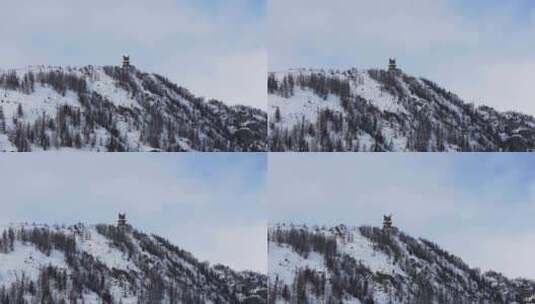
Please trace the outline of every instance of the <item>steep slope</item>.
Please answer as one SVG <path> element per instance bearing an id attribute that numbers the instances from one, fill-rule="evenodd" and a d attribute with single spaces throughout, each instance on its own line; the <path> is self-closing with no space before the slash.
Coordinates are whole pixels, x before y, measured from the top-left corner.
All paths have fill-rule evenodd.
<path id="1" fill-rule="evenodd" d="M 132 66 L 125 68 L 112 66 L 100 67 L 52 67 L 37 66 L 19 70 L 0 71 L 0 151 L 18 151 L 65 150 L 75 149 L 100 151 L 266 151 L 267 116 L 262 110 L 241 106 L 228 106 L 217 100 L 206 101 L 193 95 L 186 89 L 176 85 L 160 75 L 145 73 Z"/>
<path id="2" fill-rule="evenodd" d="M 463 102 L 459 97 L 426 79 L 413 77 L 400 71 L 370 70 L 351 69 L 346 71 L 330 70 L 297 69 L 270 73 L 268 80 L 269 145 L 271 151 L 527 151 L 535 148 L 535 117 L 514 112 L 501 113 L 487 106 L 476 107 L 472 104 Z"/>
<path id="3" fill-rule="evenodd" d="M 0 240 L 0 303 L 161 303 L 226 303 L 231 304 L 240 303 L 255 304 L 266 303 L 266 291 L 267 279 L 264 275 L 252 272 L 236 272 L 227 267 L 220 265 L 210 266 L 206 263 L 201 263 L 189 253 L 171 244 L 166 240 L 155 235 L 147 235 L 128 226 L 124 228 L 106 225 L 87 226 L 82 224 L 66 227 L 22 224 L 5 227 Z"/>
<path id="4" fill-rule="evenodd" d="M 461 259 L 441 249 L 435 244 L 423 239 L 415 239 L 395 229 L 389 234 L 380 229 L 371 227 L 349 227 L 342 225 L 329 228 L 278 224 L 269 228 L 269 251 L 268 298 L 270 303 L 376 303 L 424 304 L 503 303 L 535 303 L 535 281 L 520 279 L 511 280 L 496 272 L 483 273 L 466 265 Z"/>

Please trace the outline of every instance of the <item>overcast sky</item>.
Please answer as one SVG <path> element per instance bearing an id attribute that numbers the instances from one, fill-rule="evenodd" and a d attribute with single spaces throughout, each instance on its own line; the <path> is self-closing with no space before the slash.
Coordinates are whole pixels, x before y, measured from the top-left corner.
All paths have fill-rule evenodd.
<path id="1" fill-rule="evenodd" d="M 0 68 L 6 69 L 38 64 L 53 65 L 116 65 L 121 63 L 122 53 L 129 53 L 133 64 L 143 71 L 160 73 L 178 84 L 188 88 L 196 95 L 219 99 L 232 104 L 240 103 L 262 108 L 266 107 L 266 76 L 267 72 L 266 27 L 266 0 L 157 0 L 148 2 L 144 0 L 121 0 L 111 1 L 103 0 L 81 1 L 60 0 L 54 1 L 26 0 L 3 0 L 0 12 L 0 34 L 2 41 L 0 52 Z"/>
<path id="2" fill-rule="evenodd" d="M 126 212 L 130 224 L 144 232 L 158 234 L 170 240 L 179 247 L 191 252 L 202 261 L 207 260 L 211 263 L 222 263 L 238 270 L 249 269 L 266 272 L 267 256 L 266 233 L 267 213 L 265 195 L 266 154 L 253 153 L 201 154 L 121 154 L 63 153 L 37 154 L 6 154 L 0 157 L 0 183 L 2 191 L 0 203 L 0 225 L 15 222 L 30 222 L 54 224 L 71 224 L 79 222 L 116 224 L 117 212 Z"/>
<path id="3" fill-rule="evenodd" d="M 527 0 L 504 1 L 500 0 L 407 0 L 403 1 L 381 0 L 361 0 L 357 1 L 337 0 L 326 1 L 320 0 L 270 0 L 269 5 L 269 70 L 279 70 L 293 67 L 374 68 L 386 68 L 387 58 L 396 56 L 399 65 L 407 74 L 426 77 L 459 94 L 465 101 L 489 105 L 501 110 L 514 110 L 535 114 L 535 91 L 533 87 L 535 72 L 535 1 Z"/>
<path id="4" fill-rule="evenodd" d="M 464 259 L 470 266 L 499 271 L 511 277 L 522 276 L 535 279 L 533 260 L 535 253 L 535 179 L 535 154 L 477 154 L 365 154 L 322 153 L 316 154 L 270 154 L 268 184 L 269 222 L 285 222 L 334 225 L 341 224 L 382 226 L 382 215 L 392 213 L 395 226 L 415 237 L 423 237 L 436 243 L 450 252 Z"/>

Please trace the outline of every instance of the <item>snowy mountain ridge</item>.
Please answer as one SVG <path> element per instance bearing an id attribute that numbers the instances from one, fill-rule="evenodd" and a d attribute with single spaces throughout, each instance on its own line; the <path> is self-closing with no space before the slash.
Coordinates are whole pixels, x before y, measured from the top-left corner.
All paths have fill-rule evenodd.
<path id="1" fill-rule="evenodd" d="M 207 101 L 192 94 L 186 89 L 178 86 L 162 76 L 143 72 L 132 66 L 126 67 L 109 66 L 61 67 L 32 66 L 22 69 L 0 70 L 0 151 L 31 151 L 52 150 L 133 151 L 266 151 L 266 114 L 262 110 L 240 105 L 230 106 L 216 100 Z"/>
<path id="2" fill-rule="evenodd" d="M 166 240 L 156 235 L 147 235 L 129 226 L 119 227 L 108 225 L 90 225 L 78 224 L 70 226 L 54 226 L 30 224 L 16 224 L 0 228 L 0 303 L 80 303 L 226 303 L 231 304 L 240 303 L 255 304 L 266 303 L 266 279 L 264 275 L 249 271 L 237 272 L 223 265 L 210 266 L 205 262 L 200 262 L 189 253 L 173 245 Z"/>
<path id="3" fill-rule="evenodd" d="M 422 239 L 415 239 L 394 228 L 392 232 L 370 226 L 352 227 L 342 225 L 326 227 L 286 224 L 275 224 L 268 228 L 268 255 L 269 259 L 268 282 L 268 295 L 269 303 L 354 303 L 377 304 L 398 303 L 402 304 L 483 303 L 495 304 L 502 303 L 535 303 L 535 281 L 524 279 L 509 279 L 501 274 L 491 271 L 483 273 L 477 269 L 471 268 L 459 258 L 447 252 L 432 242 Z"/>
<path id="4" fill-rule="evenodd" d="M 353 68 L 348 70 L 310 69 L 292 69 L 285 71 L 271 72 L 268 77 L 268 97 L 269 133 L 268 138 L 271 151 L 530 151 L 535 148 L 535 117 L 511 111 L 501 113 L 487 106 L 477 106 L 463 101 L 460 97 L 429 80 L 411 76 L 398 69 L 394 71 L 374 69 L 364 70 Z"/>

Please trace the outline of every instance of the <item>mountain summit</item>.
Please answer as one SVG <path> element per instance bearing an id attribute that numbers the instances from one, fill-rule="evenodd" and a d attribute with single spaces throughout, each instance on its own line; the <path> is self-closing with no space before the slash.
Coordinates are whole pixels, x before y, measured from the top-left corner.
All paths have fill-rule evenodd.
<path id="1" fill-rule="evenodd" d="M 535 117 L 515 112 L 499 112 L 487 106 L 475 106 L 429 80 L 408 75 L 398 68 L 395 61 L 390 59 L 388 70 L 371 69 L 367 70 L 352 69 L 344 71 L 336 70 L 296 69 L 270 73 L 268 79 L 269 142 L 271 151 L 530 151 L 535 149 Z"/>
<path id="2" fill-rule="evenodd" d="M 268 285 L 269 303 L 303 303 L 318 304 L 322 303 L 405 304 L 467 304 L 477 303 L 494 304 L 535 303 L 535 281 L 520 279 L 511 280 L 496 272 L 491 271 L 483 273 L 477 269 L 471 268 L 459 258 L 449 253 L 430 241 L 414 238 L 400 231 L 395 227 L 384 229 L 366 226 L 352 227 L 341 225 L 333 227 L 314 227 L 280 224 L 269 227 L 269 264 Z"/>
<path id="3" fill-rule="evenodd" d="M 120 221 L 117 226 L 109 225 L 93 225 L 53 226 L 29 224 L 10 225 L 0 230 L 0 303 L 127 303 L 200 304 L 207 303 L 234 304 L 238 303 L 251 304 L 259 304 L 266 303 L 267 276 L 249 271 L 237 272 L 221 265 L 210 266 L 207 262 L 201 263 L 189 253 L 173 245 L 168 241 L 156 235 L 148 235 L 135 229 L 124 221 Z"/>
<path id="4" fill-rule="evenodd" d="M 206 101 L 202 98 L 196 97 L 186 89 L 178 86 L 162 76 L 143 72 L 137 69 L 128 61 L 121 66 L 54 67 L 36 66 L 18 70 L 0 71 L 0 151 L 31 151 L 76 149 L 98 151 L 266 151 L 267 115 L 262 110 L 244 106 L 229 106 L 217 100 Z"/>

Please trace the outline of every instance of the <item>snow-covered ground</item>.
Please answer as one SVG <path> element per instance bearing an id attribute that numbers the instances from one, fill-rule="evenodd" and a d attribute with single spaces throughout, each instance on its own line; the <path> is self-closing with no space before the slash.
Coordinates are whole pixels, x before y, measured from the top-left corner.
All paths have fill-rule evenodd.
<path id="1" fill-rule="evenodd" d="M 55 117 L 59 107 L 66 105 L 83 112 L 84 110 L 76 93 L 68 89 L 64 96 L 48 85 L 35 82 L 34 91 L 29 94 L 16 90 L 0 89 L 0 105 L 6 118 L 6 129 L 13 129 L 17 120 L 28 124 L 32 124 L 44 115 L 48 117 Z M 30 67 L 13 70 L 22 79 L 26 73 L 31 72 L 36 75 L 40 72 L 49 72 L 56 71 L 78 76 L 86 80 L 88 91 L 97 93 L 111 102 L 117 107 L 122 107 L 134 110 L 141 108 L 138 101 L 133 98 L 132 94 L 117 85 L 117 81 L 106 74 L 103 67 L 87 67 L 83 68 L 63 67 L 30 66 Z M 140 132 L 134 128 L 131 122 L 121 119 L 117 123 L 118 132 L 124 135 L 129 147 L 144 150 L 139 141 Z M 80 150 L 106 151 L 105 145 L 110 137 L 109 131 L 97 125 L 94 131 L 94 147 L 82 146 Z M 0 134 L 0 151 L 16 151 L 16 147 L 7 139 L 5 134 Z M 43 149 L 36 145 L 32 145 L 32 151 L 42 151 Z M 73 151 L 68 147 L 58 147 L 63 151 Z M 20 106 L 23 110 L 21 117 L 18 112 Z M 150 148 L 145 148 L 145 150 L 153 150 Z M 137 84 L 141 82 L 136 79 Z"/>
<path id="2" fill-rule="evenodd" d="M 296 69 L 269 73 L 268 115 L 269 119 L 269 140 L 276 145 L 276 151 L 364 151 L 402 151 L 532 151 L 535 147 L 535 117 L 514 112 L 499 112 L 487 106 L 476 107 L 471 103 L 465 102 L 453 93 L 426 79 L 415 77 L 400 71 L 394 73 L 375 69 L 368 70 L 352 68 L 348 70 Z M 318 118 L 320 113 L 327 116 L 320 124 Z M 340 90 L 340 84 L 344 85 L 343 96 Z M 316 130 L 321 125 L 322 133 Z M 335 115 L 327 115 L 327 110 Z"/>
<path id="3" fill-rule="evenodd" d="M 324 257 L 314 252 L 312 252 L 306 259 L 294 251 L 290 246 L 283 244 L 277 244 L 270 241 L 268 249 L 268 253 L 269 259 L 268 264 L 270 277 L 273 281 L 276 278 L 284 282 L 294 282 L 296 271 L 305 269 L 306 268 L 313 269 L 323 273 L 327 273 Z"/>
<path id="4" fill-rule="evenodd" d="M 372 104 L 382 111 L 405 113 L 405 109 L 398 103 L 398 98 L 383 89 L 381 84 L 370 77 L 368 71 L 364 70 L 357 70 L 352 70 L 353 76 L 350 82 L 351 91 L 367 100 Z M 407 88 L 406 90 L 407 94 L 409 92 Z"/>
<path id="5" fill-rule="evenodd" d="M 346 254 L 354 258 L 358 261 L 364 264 L 372 271 L 391 275 L 396 274 L 400 274 L 404 275 L 404 272 L 398 266 L 393 264 L 393 259 L 377 249 L 374 249 L 373 244 L 369 239 L 361 235 L 361 234 L 356 228 L 349 231 L 350 236 L 349 237 L 351 241 L 346 241 L 343 239 L 337 238 L 338 251 L 342 254 Z"/>
<path id="6" fill-rule="evenodd" d="M 97 151 L 218 151 L 228 149 L 243 151 L 266 151 L 267 117 L 263 111 L 245 106 L 230 106 L 220 102 L 206 101 L 191 94 L 188 90 L 170 82 L 165 77 L 140 71 L 133 67 L 127 70 L 111 66 L 59 67 L 31 66 L 26 68 L 0 71 L 0 109 L 3 113 L 0 117 L 0 122 L 5 124 L 5 130 L 0 129 L 0 151 L 33 151 L 56 150 L 70 151 L 74 150 Z M 10 80 L 14 74 L 18 77 L 17 81 Z"/>
<path id="7" fill-rule="evenodd" d="M 317 120 L 318 112 L 319 110 L 328 109 L 339 112 L 342 111 L 340 100 L 337 96 L 330 94 L 326 100 L 320 98 L 309 89 L 301 89 L 297 88 L 295 91 L 294 96 L 290 99 L 275 95 L 270 95 L 269 104 L 270 112 L 274 114 L 277 108 L 279 109 L 281 116 L 281 125 L 285 127 L 290 127 L 301 123 L 302 119 L 313 121 Z"/>
<path id="8" fill-rule="evenodd" d="M 303 301 L 314 304 L 321 304 L 333 301 L 340 303 L 410 304 L 415 303 L 443 304 L 448 303 L 530 303 L 530 299 L 535 297 L 535 281 L 520 279 L 511 280 L 494 272 L 483 273 L 466 265 L 462 260 L 442 250 L 428 241 L 412 238 L 396 229 L 387 235 L 381 229 L 370 227 L 350 227 L 343 225 L 331 227 L 323 227 L 288 224 L 277 224 L 269 226 L 269 238 L 268 249 L 270 294 L 276 296 L 274 303 L 285 304 Z M 318 240 L 319 235 L 323 240 L 336 240 L 336 253 L 316 252 L 314 248 L 325 248 L 326 245 Z M 324 292 L 318 295 L 318 288 Z"/>
<path id="9" fill-rule="evenodd" d="M 109 303 L 110 299 L 115 303 L 162 303 L 160 304 L 198 302 L 206 303 L 237 304 L 234 299 L 249 303 L 255 298 L 259 304 L 268 302 L 261 297 L 266 293 L 267 279 L 264 275 L 252 272 L 236 272 L 228 267 L 218 268 L 198 261 L 195 257 L 155 235 L 148 235 L 130 226 L 121 227 L 106 225 L 85 225 L 80 223 L 70 226 L 25 224 L 0 225 L 0 296 L 7 292 L 11 295 L 12 290 L 19 290 L 27 301 L 32 302 L 36 300 L 35 296 L 49 289 L 54 303 L 59 303 L 74 294 L 88 304 Z"/>
<path id="10" fill-rule="evenodd" d="M 43 113 L 51 115 L 56 113 L 58 106 L 64 105 L 79 106 L 78 98 L 74 92 L 68 91 L 65 96 L 62 96 L 50 87 L 46 87 L 39 85 L 35 85 L 35 92 L 31 94 L 27 94 L 17 91 L 0 89 L 0 106 L 2 106 L 4 113 L 7 117 L 17 117 L 17 109 L 20 103 L 24 110 L 23 115 L 24 120 L 33 122 L 43 114 Z M 7 127 L 13 127 L 13 120 L 6 120 Z"/>
<path id="11" fill-rule="evenodd" d="M 33 280 L 37 280 L 41 269 L 50 265 L 60 268 L 67 269 L 64 255 L 54 249 L 49 256 L 48 256 L 35 249 L 35 247 L 17 242 L 14 245 L 14 251 L 9 254 L 0 253 L 0 285 L 8 285 L 21 279 L 23 274 Z"/>

